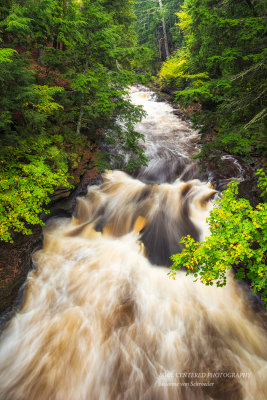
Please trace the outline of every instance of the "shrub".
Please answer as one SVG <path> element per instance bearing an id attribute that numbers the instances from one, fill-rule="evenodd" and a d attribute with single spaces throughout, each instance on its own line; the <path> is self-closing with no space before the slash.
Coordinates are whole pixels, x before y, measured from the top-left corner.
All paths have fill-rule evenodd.
<path id="1" fill-rule="evenodd" d="M 8 242 L 13 242 L 12 237 L 12 231 L 19 232 L 26 234 L 31 234 L 30 225 L 39 224 L 43 224 L 38 215 L 44 210 L 44 205 L 50 201 L 50 194 L 54 192 L 54 188 L 59 186 L 70 187 L 68 180 L 68 166 L 66 154 L 60 148 L 60 143 L 63 138 L 58 135 L 52 138 L 48 138 L 44 136 L 35 137 L 31 137 L 21 141 L 19 147 L 6 146 L 1 150 L 0 171 L 0 240 Z"/>
<path id="2" fill-rule="evenodd" d="M 267 230 L 266 232 L 267 214 L 267 203 L 260 203 L 254 209 L 248 200 L 241 198 L 237 198 L 238 190 L 238 186 L 237 182 L 231 182 L 228 189 L 223 192 L 222 198 L 218 201 L 217 206 L 212 210 L 208 219 L 211 234 L 204 242 L 199 243 L 189 236 L 182 238 L 181 241 L 185 246 L 181 253 L 171 256 L 173 263 L 172 268 L 169 273 L 174 279 L 177 270 L 182 267 L 187 268 L 187 275 L 193 273 L 196 279 L 207 285 L 213 285 L 214 281 L 218 287 L 226 285 L 226 271 L 233 268 L 235 279 L 246 279 L 249 281 L 254 293 L 259 292 L 263 301 L 267 306 L 266 271 Z M 267 178 L 263 171 L 259 169 L 258 174 L 260 175 L 259 184 L 266 192 Z"/>

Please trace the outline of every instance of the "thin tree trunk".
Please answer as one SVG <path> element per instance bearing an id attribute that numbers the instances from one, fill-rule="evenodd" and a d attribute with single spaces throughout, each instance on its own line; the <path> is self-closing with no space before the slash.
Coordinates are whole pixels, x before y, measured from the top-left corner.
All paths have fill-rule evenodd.
<path id="1" fill-rule="evenodd" d="M 250 0 L 245 0 L 247 4 L 251 10 L 254 16 L 256 16 L 256 14 L 254 6 L 252 1 Z"/>
<path id="2" fill-rule="evenodd" d="M 164 39 L 160 38 L 159 43 L 159 58 L 161 62 L 162 60 L 162 50 L 161 52 L 162 46 L 162 40 Z"/>
<path id="3" fill-rule="evenodd" d="M 43 48 L 39 48 L 38 51 L 38 56 L 37 60 L 38 64 L 42 67 L 45 67 L 44 58 L 44 50 Z"/>
<path id="4" fill-rule="evenodd" d="M 83 104 L 84 106 L 84 96 L 83 94 L 83 98 L 81 102 L 81 105 L 78 119 L 76 133 L 78 135 L 80 135 L 80 131 L 82 126 L 82 120 L 84 113 Z M 89 62 L 88 55 L 86 55 L 86 63 L 84 72 L 87 73 L 89 68 Z"/>
<path id="5" fill-rule="evenodd" d="M 165 21 L 164 16 L 162 16 L 162 20 L 163 34 L 164 44 L 166 56 L 166 58 L 168 58 L 170 54 L 169 52 L 168 41 L 167 37 Z M 159 6 L 161 9 L 161 10 L 163 9 L 162 0 L 158 0 L 159 2 Z"/>
<path id="6" fill-rule="evenodd" d="M 83 101 L 80 108 L 80 112 L 79 114 L 77 126 L 76 133 L 78 135 L 80 135 L 80 132 L 82 124 L 82 120 L 84 112 L 83 107 Z"/>

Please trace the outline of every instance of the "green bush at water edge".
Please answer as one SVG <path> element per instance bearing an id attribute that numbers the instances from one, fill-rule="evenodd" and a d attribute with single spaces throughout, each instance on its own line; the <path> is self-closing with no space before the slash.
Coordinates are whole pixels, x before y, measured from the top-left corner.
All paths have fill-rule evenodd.
<path id="1" fill-rule="evenodd" d="M 175 279 L 176 271 L 182 267 L 186 267 L 187 271 L 186 275 L 193 274 L 196 279 L 207 285 L 213 285 L 214 281 L 218 287 L 226 286 L 226 271 L 233 268 L 235 279 L 246 279 L 249 281 L 254 293 L 259 292 L 263 301 L 267 306 L 267 289 L 266 285 L 267 273 L 266 261 L 267 239 L 267 203 L 260 203 L 254 209 L 248 200 L 241 198 L 237 198 L 238 190 L 238 186 L 237 182 L 231 182 L 228 189 L 223 192 L 222 198 L 218 201 L 217 206 L 212 210 L 208 219 L 211 235 L 206 238 L 204 242 L 199 243 L 189 236 L 182 238 L 181 243 L 186 245 L 180 254 L 176 254 L 171 257 L 173 264 L 169 275 Z M 262 196 L 266 196 L 267 192 L 267 177 L 262 170 L 258 170 L 259 184 L 262 191 Z"/>

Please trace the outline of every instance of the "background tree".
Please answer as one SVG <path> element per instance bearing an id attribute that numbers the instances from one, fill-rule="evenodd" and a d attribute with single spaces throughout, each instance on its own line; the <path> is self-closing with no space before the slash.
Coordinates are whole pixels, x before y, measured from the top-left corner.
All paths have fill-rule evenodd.
<path id="1" fill-rule="evenodd" d="M 1 199 L 0 216 L 1 227 L 0 240 L 12 240 L 12 229 L 26 233 L 30 233 L 29 224 L 40 223 L 38 215 L 56 187 L 70 185 L 69 171 L 76 164 L 79 157 L 76 149 L 92 149 L 92 145 L 105 149 L 98 164 L 132 170 L 146 161 L 138 142 L 141 136 L 134 131 L 134 125 L 142 116 L 141 108 L 132 105 L 127 98 L 127 87 L 137 79 L 132 66 L 135 48 L 135 42 L 132 24 L 135 18 L 132 9 L 132 0 L 118 1 L 99 0 L 95 1 L 30 0 L 5 0 L 0 7 L 0 138 L 1 144 L 0 151 Z"/>
<path id="2" fill-rule="evenodd" d="M 253 2 L 241 0 L 232 1 L 212 0 L 186 0 L 182 8 L 177 15 L 179 20 L 178 25 L 184 37 L 183 43 L 175 53 L 172 58 L 165 63 L 161 69 L 160 75 L 164 83 L 178 89 L 176 93 L 176 100 L 187 106 L 194 101 L 202 104 L 202 111 L 195 115 L 195 122 L 207 136 L 212 130 L 218 133 L 209 144 L 203 147 L 202 154 L 206 157 L 215 149 L 219 148 L 229 152 L 247 157 L 266 151 L 266 86 L 265 72 L 266 64 L 266 21 L 264 12 L 265 4 L 262 0 Z"/>
<path id="3" fill-rule="evenodd" d="M 134 8 L 137 18 L 135 28 L 138 38 L 138 42 L 141 47 L 143 54 L 143 61 L 142 68 L 155 72 L 159 69 L 159 62 L 166 60 L 170 53 L 172 51 L 181 43 L 182 37 L 180 32 L 176 25 L 177 19 L 176 13 L 183 2 L 182 0 L 150 0 L 140 1 L 136 0 Z"/>

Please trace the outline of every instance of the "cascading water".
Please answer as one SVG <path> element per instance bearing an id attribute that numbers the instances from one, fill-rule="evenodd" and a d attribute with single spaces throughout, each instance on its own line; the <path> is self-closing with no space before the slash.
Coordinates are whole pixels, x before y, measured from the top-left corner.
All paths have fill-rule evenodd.
<path id="1" fill-rule="evenodd" d="M 0 346 L 0 400 L 125 400 L 148 399 L 209 400 L 267 399 L 267 341 L 260 315 L 252 311 L 241 287 L 228 274 L 228 284 L 225 288 L 207 287 L 186 276 L 183 271 L 178 272 L 176 280 L 168 279 L 166 267 L 152 264 L 166 265 L 170 254 L 177 252 L 179 237 L 189 233 L 202 240 L 209 233 L 205 220 L 214 202 L 213 197 L 216 192 L 205 182 L 178 178 L 185 170 L 190 171 L 190 155 L 197 153 L 196 133 L 172 114 L 170 105 L 153 101 L 151 92 L 140 88 L 132 90 L 132 100 L 145 105 L 148 115 L 136 128 L 146 135 L 146 150 L 151 160 L 150 164 L 138 174 L 140 179 L 135 179 L 118 170 L 103 174 L 104 184 L 89 187 L 87 196 L 78 199 L 76 212 L 72 219 L 50 220 L 44 231 L 44 247 L 34 255 L 35 269 L 29 275 L 22 308 L 12 319 L 2 335 Z M 173 162 L 177 164 L 169 173 L 167 166 Z"/>
<path id="2" fill-rule="evenodd" d="M 148 89 L 140 87 L 133 87 L 130 93 L 131 99 L 134 104 L 142 105 L 147 114 L 141 123 L 137 124 L 136 129 L 145 136 L 145 142 L 144 146 L 149 162 L 148 166 L 142 169 L 138 178 L 148 183 L 155 183 L 174 182 L 179 176 L 181 180 L 187 180 L 192 178 L 195 174 L 199 172 L 197 165 L 189 158 L 199 153 L 199 147 L 197 143 L 199 139 L 198 133 L 190 128 L 188 124 L 178 118 L 173 113 L 173 108 L 167 103 L 156 101 L 154 93 Z"/>

